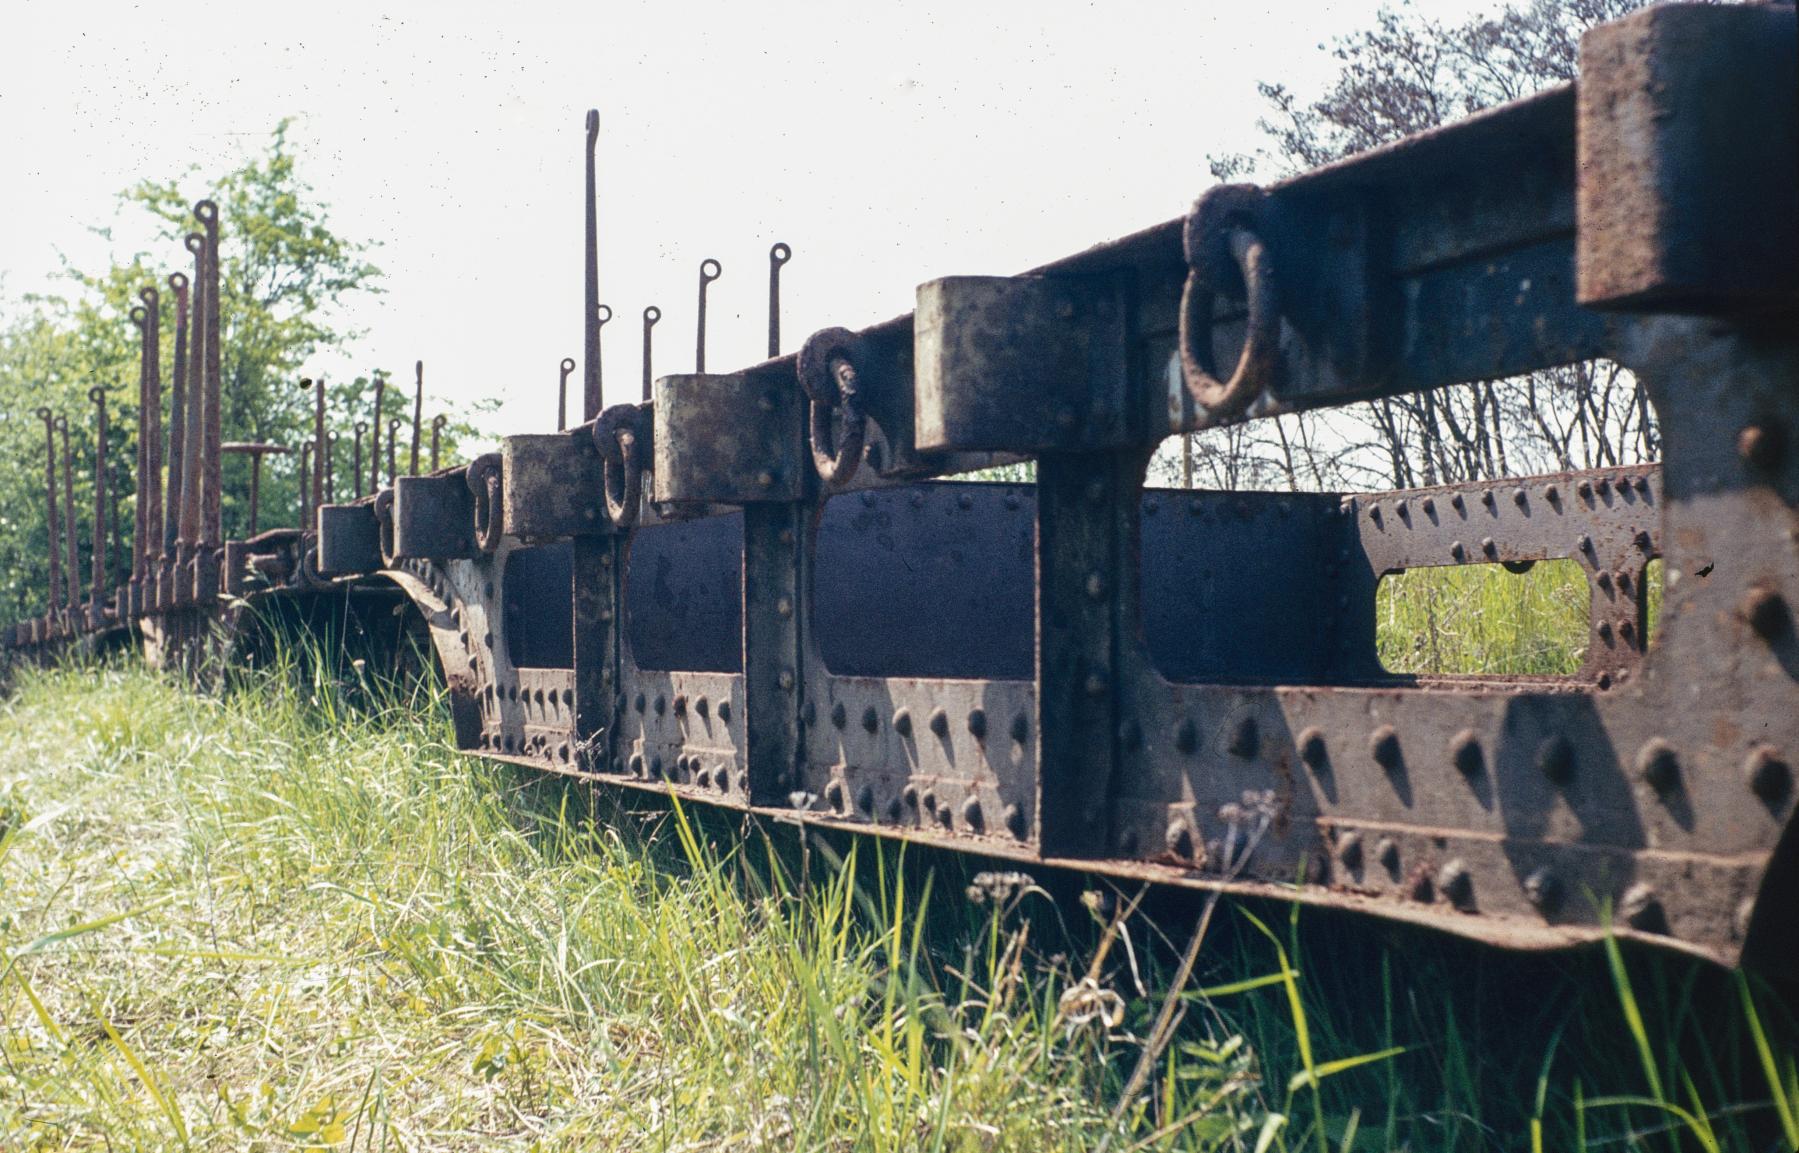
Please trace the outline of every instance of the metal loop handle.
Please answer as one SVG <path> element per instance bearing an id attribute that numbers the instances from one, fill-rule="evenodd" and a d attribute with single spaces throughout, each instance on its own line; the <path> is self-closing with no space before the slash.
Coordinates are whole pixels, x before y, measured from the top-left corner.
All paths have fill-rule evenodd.
<path id="1" fill-rule="evenodd" d="M 859 467 L 866 435 L 866 417 L 861 407 L 856 366 L 857 338 L 844 328 L 832 328 L 815 333 L 800 350 L 796 368 L 799 384 L 809 399 L 809 443 L 816 471 L 827 486 L 848 484 Z M 841 414 L 841 435 L 837 430 L 833 413 Z"/>
<path id="2" fill-rule="evenodd" d="M 474 524 L 476 545 L 484 552 L 493 552 L 498 549 L 503 532 L 502 485 L 502 466 L 500 453 L 488 453 L 478 457 L 467 467 L 466 480 L 474 499 Z"/>
<path id="3" fill-rule="evenodd" d="M 1280 368 L 1281 315 L 1272 264 L 1266 245 L 1255 229 L 1265 194 L 1256 186 L 1222 186 L 1211 191 L 1197 203 L 1185 222 L 1184 246 L 1188 272 L 1180 299 L 1178 340 L 1184 384 L 1189 397 L 1202 411 L 1203 423 L 1214 424 L 1241 416 L 1259 396 L 1277 385 Z M 1227 252 L 1243 282 L 1247 316 L 1245 336 L 1238 360 L 1228 380 L 1219 379 L 1211 341 L 1213 315 L 1219 284 L 1228 273 L 1222 263 Z"/>
<path id="4" fill-rule="evenodd" d="M 628 528 L 635 524 L 641 507 L 643 458 L 651 443 L 652 431 L 650 405 L 614 405 L 603 411 L 594 424 L 592 433 L 596 449 L 602 460 L 603 496 L 608 516 L 616 528 Z"/>
<path id="5" fill-rule="evenodd" d="M 373 502 L 373 511 L 377 520 L 380 551 L 384 565 L 391 568 L 395 566 L 396 560 L 395 552 L 394 491 L 391 487 L 377 493 Z"/>

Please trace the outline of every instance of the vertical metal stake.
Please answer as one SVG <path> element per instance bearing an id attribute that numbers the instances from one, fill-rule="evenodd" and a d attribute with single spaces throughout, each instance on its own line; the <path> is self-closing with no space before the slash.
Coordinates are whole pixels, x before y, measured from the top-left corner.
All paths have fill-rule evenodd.
<path id="1" fill-rule="evenodd" d="M 646 402 L 651 401 L 652 385 L 652 329 L 662 316 L 657 306 L 652 305 L 645 308 L 642 315 L 643 326 L 642 361 L 642 400 Z"/>
<path id="2" fill-rule="evenodd" d="M 696 373 L 705 373 L 706 338 L 707 332 L 707 302 L 709 285 L 722 275 L 722 266 L 716 259 L 708 258 L 701 262 L 699 277 L 697 317 L 696 352 Z"/>
<path id="3" fill-rule="evenodd" d="M 792 251 L 789 245 L 783 242 L 776 242 L 769 251 L 768 330 L 767 355 L 771 359 L 780 356 L 781 328 L 780 279 L 782 267 L 791 259 Z"/>

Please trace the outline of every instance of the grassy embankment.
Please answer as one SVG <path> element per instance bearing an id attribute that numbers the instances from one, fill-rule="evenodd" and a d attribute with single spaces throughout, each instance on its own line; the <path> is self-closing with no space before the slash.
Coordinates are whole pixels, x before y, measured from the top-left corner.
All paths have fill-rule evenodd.
<path id="1" fill-rule="evenodd" d="M 1769 1149 L 1799 1144 L 1799 1054 L 1790 1017 L 1764 990 L 1698 965 L 1635 952 L 1518 959 L 1434 936 L 1261 904 L 1223 903 L 1179 999 L 1171 1042 L 1143 1056 L 1200 899 L 1159 894 L 1154 915 L 1117 916 L 1132 898 L 1045 877 L 1061 898 L 973 875 L 974 866 L 869 842 L 798 841 L 792 829 L 736 831 L 659 803 L 626 807 L 586 789 L 453 755 L 441 703 L 268 675 L 221 698 L 195 694 L 144 671 L 111 668 L 23 674 L 0 714 L 0 1149 L 1246 1149 Z M 1141 1092 L 1119 1104 L 1141 1061 Z"/>

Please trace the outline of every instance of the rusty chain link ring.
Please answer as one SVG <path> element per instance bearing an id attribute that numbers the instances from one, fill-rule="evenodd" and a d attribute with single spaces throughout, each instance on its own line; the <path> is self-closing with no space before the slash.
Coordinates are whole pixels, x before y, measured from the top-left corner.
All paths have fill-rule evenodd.
<path id="1" fill-rule="evenodd" d="M 373 501 L 373 511 L 377 521 L 379 542 L 383 563 L 392 568 L 396 563 L 394 503 L 395 497 L 393 488 L 387 488 L 378 493 Z"/>
<path id="2" fill-rule="evenodd" d="M 467 482 L 474 499 L 474 523 L 476 544 L 484 553 L 498 550 L 503 531 L 501 455 L 497 453 L 489 453 L 478 457 L 469 465 L 466 474 Z"/>
<path id="3" fill-rule="evenodd" d="M 652 442 L 652 410 L 650 404 L 619 404 L 608 408 L 594 422 L 592 435 L 603 466 L 603 495 L 608 516 L 616 528 L 628 528 L 636 523 L 641 505 L 644 459 Z"/>
<path id="4" fill-rule="evenodd" d="M 1261 395 L 1277 384 L 1280 362 L 1281 317 L 1272 264 L 1265 244 L 1254 228 L 1264 194 L 1254 185 L 1227 185 L 1211 190 L 1197 202 L 1185 221 L 1183 240 L 1188 272 L 1182 290 L 1179 312 L 1179 346 L 1184 387 L 1207 425 L 1240 417 Z M 1236 366 L 1228 380 L 1219 379 L 1212 347 L 1213 310 L 1222 284 L 1227 283 L 1234 273 L 1242 281 L 1248 316 L 1245 337 Z"/>
<path id="5" fill-rule="evenodd" d="M 819 331 L 808 339 L 798 355 L 796 370 L 799 384 L 809 399 L 809 443 L 816 471 L 827 487 L 846 485 L 854 476 L 860 464 L 866 433 L 866 417 L 861 407 L 856 366 L 857 338 L 844 328 L 832 328 Z M 841 434 L 837 429 L 834 414 L 841 417 Z"/>

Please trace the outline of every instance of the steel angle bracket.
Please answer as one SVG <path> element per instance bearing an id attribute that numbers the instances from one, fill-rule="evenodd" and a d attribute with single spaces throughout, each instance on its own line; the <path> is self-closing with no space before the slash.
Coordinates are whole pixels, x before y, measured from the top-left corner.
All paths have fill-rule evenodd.
<path id="1" fill-rule="evenodd" d="M 793 382 L 746 373 L 727 375 L 695 374 L 660 377 L 654 384 L 655 431 L 653 459 L 652 503 L 675 510 L 715 505 L 750 505 L 798 501 L 805 495 L 809 473 L 801 436 L 801 397 Z"/>
<path id="2" fill-rule="evenodd" d="M 323 505 L 318 510 L 317 568 L 321 576 L 351 575 L 376 571 L 382 567 L 381 528 L 372 503 L 364 501 L 351 504 Z"/>
<path id="3" fill-rule="evenodd" d="M 1123 277 L 948 277 L 919 286 L 914 328 L 916 448 L 924 452 L 984 451 L 1021 453 L 1100 450 L 1125 446 L 1141 435 L 1131 418 L 1136 408 L 1127 399 L 1130 357 L 1129 298 Z"/>
<path id="4" fill-rule="evenodd" d="M 1795 12 L 1791 5 L 1746 4 L 1729 6 L 1663 5 L 1593 29 L 1582 38 L 1577 106 L 1577 272 L 1579 304 L 1608 309 L 1706 314 L 1799 304 L 1799 111 L 1793 96 L 1799 76 Z"/>
<path id="5" fill-rule="evenodd" d="M 601 459 L 585 426 L 569 431 L 547 434 L 528 434 L 503 438 L 501 448 L 503 525 L 506 533 L 526 541 L 537 542 L 608 533 L 613 529 L 602 509 L 603 476 Z"/>
<path id="6" fill-rule="evenodd" d="M 474 538 L 474 500 L 463 474 L 459 471 L 444 475 L 397 478 L 393 491 L 393 552 L 396 559 L 468 559 L 481 554 Z"/>

